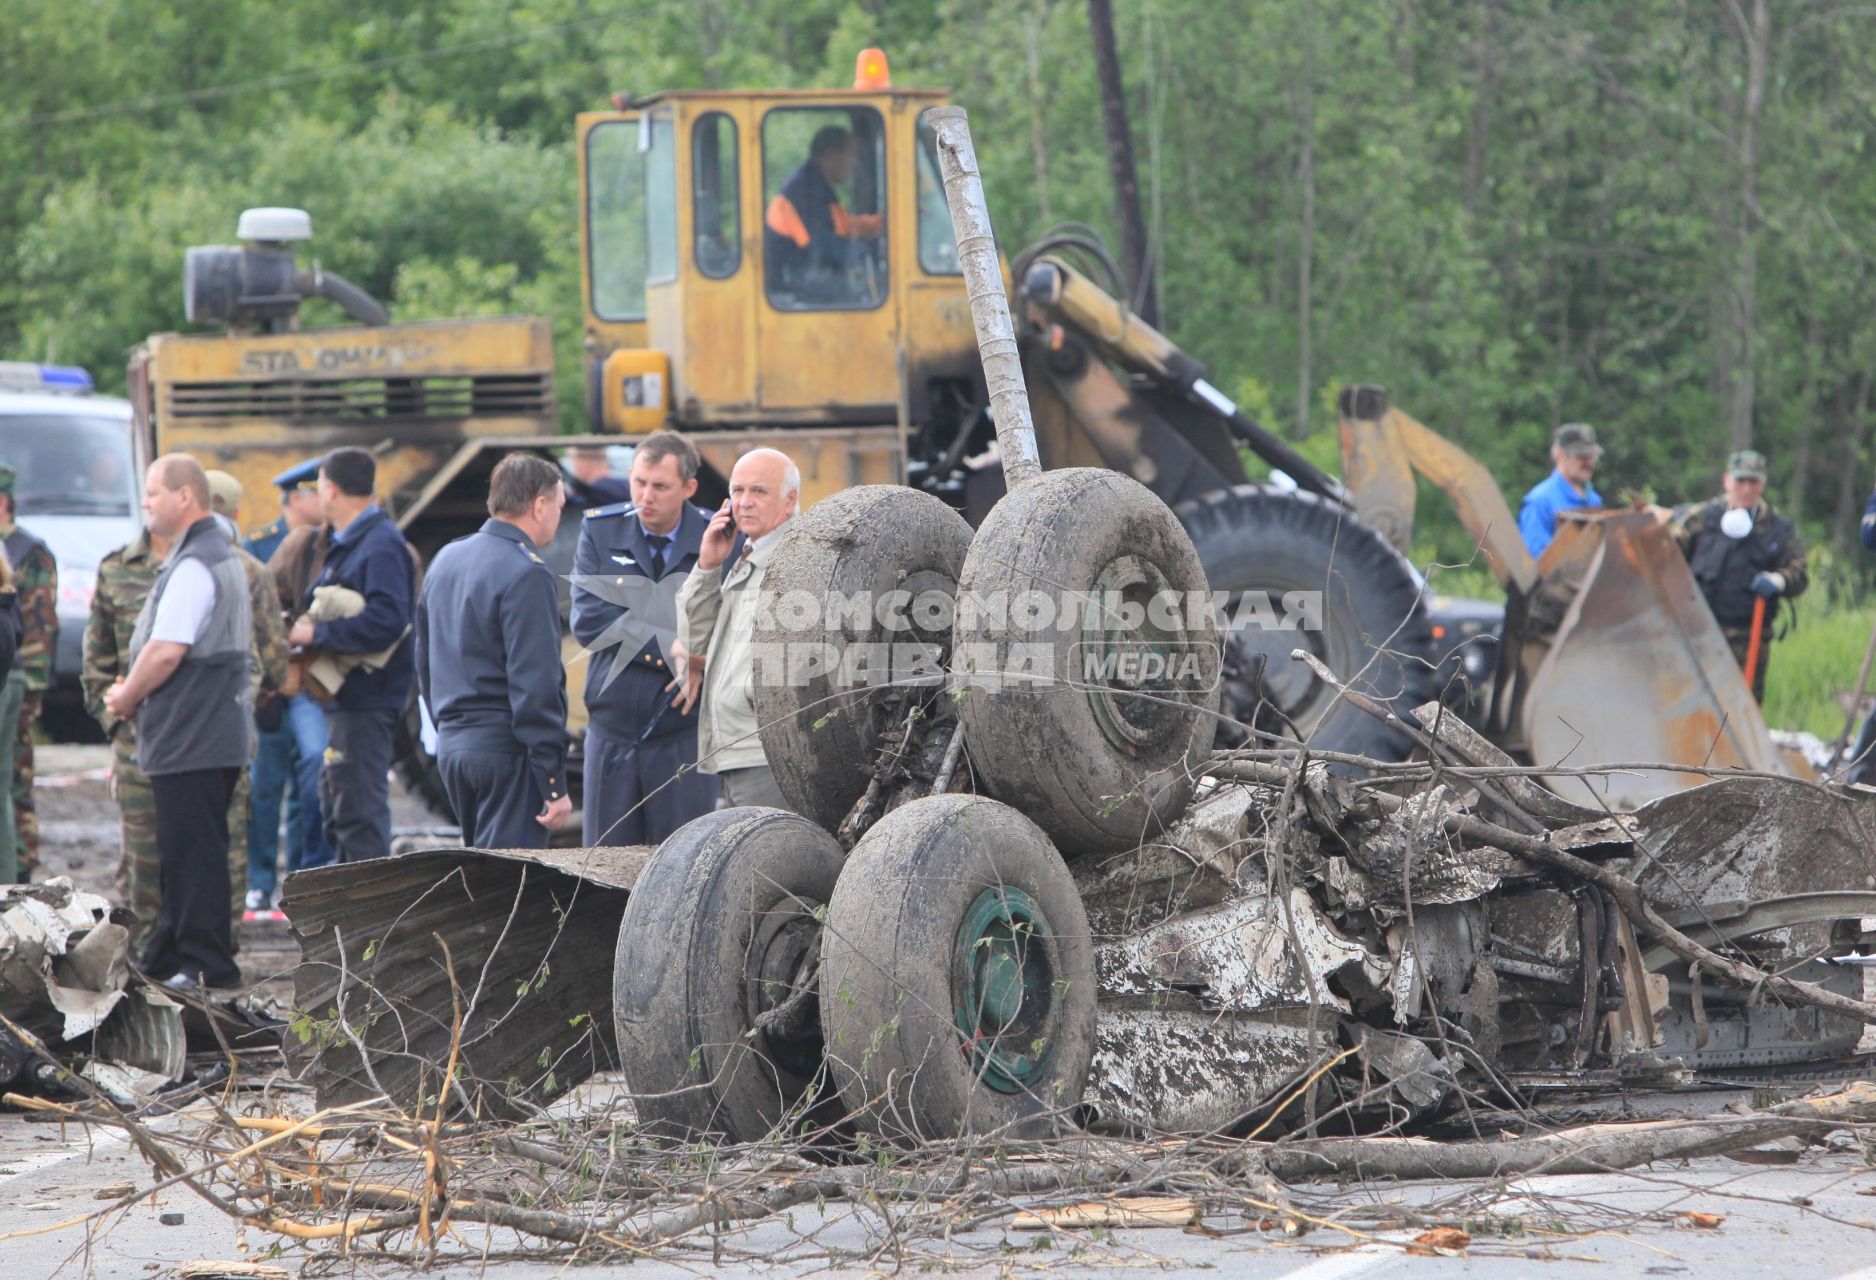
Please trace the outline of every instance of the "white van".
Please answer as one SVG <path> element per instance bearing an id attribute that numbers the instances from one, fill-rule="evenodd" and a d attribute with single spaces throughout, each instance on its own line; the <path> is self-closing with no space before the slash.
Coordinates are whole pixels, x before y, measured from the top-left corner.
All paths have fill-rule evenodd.
<path id="1" fill-rule="evenodd" d="M 99 741 L 102 733 L 83 709 L 80 682 L 83 639 L 101 557 L 133 539 L 141 528 L 141 474 L 147 460 L 140 457 L 133 437 L 131 404 L 126 400 L 92 394 L 92 382 L 85 370 L 59 366 L 0 362 L 0 461 L 16 469 L 15 496 L 18 524 L 47 543 L 57 560 L 59 630 L 53 654 L 52 680 L 40 722 L 56 741 Z"/>

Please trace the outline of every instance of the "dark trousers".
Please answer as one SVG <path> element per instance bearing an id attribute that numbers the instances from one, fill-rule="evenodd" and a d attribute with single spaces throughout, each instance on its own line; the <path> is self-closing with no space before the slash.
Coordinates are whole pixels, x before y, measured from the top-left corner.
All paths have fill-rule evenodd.
<path id="1" fill-rule="evenodd" d="M 437 760 L 444 788 L 460 824 L 464 845 L 488 849 L 536 849 L 549 847 L 550 833 L 536 819 L 545 802 L 529 773 L 527 759 L 519 749 L 511 752 L 489 749 L 454 749 L 443 745 Z"/>
<path id="2" fill-rule="evenodd" d="M 327 706 L 328 747 L 320 780 L 320 793 L 327 842 L 336 852 L 338 861 L 348 863 L 384 857 L 389 855 L 391 835 L 388 776 L 392 760 L 393 731 L 398 713 L 391 710 L 353 710 Z"/>
<path id="3" fill-rule="evenodd" d="M 588 846 L 658 845 L 683 824 L 716 808 L 718 789 L 716 777 L 696 771 L 697 747 L 695 729 L 650 738 L 638 745 L 632 737 L 615 737 L 590 723 L 585 736 L 582 809 L 583 843 Z"/>
<path id="4" fill-rule="evenodd" d="M 245 833 L 248 865 L 247 882 L 250 891 L 258 891 L 270 900 L 278 883 L 282 802 L 296 808 L 290 798 L 294 781 L 294 742 L 291 729 L 283 720 L 280 728 L 259 733 L 257 750 L 251 765 L 249 824 Z M 298 867 L 303 840 L 300 831 L 290 819 L 287 828 L 285 868 L 290 871 Z"/>
<path id="5" fill-rule="evenodd" d="M 182 972 L 211 987 L 240 986 L 241 973 L 233 957 L 229 902 L 230 896 L 228 808 L 241 771 L 237 768 L 186 771 L 150 777 L 161 896 L 156 922 L 142 959 L 142 970 L 160 981 Z"/>
<path id="6" fill-rule="evenodd" d="M 1758 660 L 1751 691 L 1755 700 L 1762 705 L 1772 646 L 1772 629 L 1768 624 L 1762 630 Z M 1743 675 L 1745 666 L 1749 656 L 1751 629 L 1747 628 L 1722 628 L 1723 634 Z"/>

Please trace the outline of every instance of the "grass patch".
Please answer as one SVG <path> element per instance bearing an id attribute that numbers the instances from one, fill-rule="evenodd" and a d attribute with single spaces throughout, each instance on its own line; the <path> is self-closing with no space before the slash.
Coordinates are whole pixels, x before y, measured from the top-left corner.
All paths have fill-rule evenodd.
<path id="1" fill-rule="evenodd" d="M 1767 679 L 1765 710 L 1768 723 L 1777 728 L 1807 730 L 1829 743 L 1842 732 L 1845 714 L 1836 696 L 1849 690 L 1856 678 L 1876 622 L 1876 604 L 1852 605 L 1832 600 L 1830 593 L 1814 590 L 1793 603 L 1796 622 L 1782 638 L 1774 641 Z"/>

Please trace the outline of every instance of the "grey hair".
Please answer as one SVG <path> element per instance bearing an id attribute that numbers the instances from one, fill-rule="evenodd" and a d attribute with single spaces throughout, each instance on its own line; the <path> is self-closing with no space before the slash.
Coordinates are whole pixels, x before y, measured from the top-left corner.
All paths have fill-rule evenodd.
<path id="1" fill-rule="evenodd" d="M 801 479 L 799 468 L 788 455 L 777 449 L 766 447 L 760 447 L 742 455 L 738 462 L 748 458 L 763 456 L 778 458 L 784 465 L 784 492 L 792 492 L 799 496 Z"/>

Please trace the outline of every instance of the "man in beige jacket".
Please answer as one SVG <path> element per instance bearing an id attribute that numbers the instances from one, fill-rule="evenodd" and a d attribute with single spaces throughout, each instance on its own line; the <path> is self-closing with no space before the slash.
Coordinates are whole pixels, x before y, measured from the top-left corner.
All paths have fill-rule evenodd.
<path id="1" fill-rule="evenodd" d="M 684 664 L 677 708 L 687 714 L 700 696 L 698 768 L 720 776 L 722 808 L 751 805 L 786 807 L 763 753 L 753 701 L 752 645 L 756 604 L 765 568 L 798 506 L 799 469 L 784 453 L 763 447 L 746 454 L 733 466 L 729 496 L 704 532 L 696 566 L 678 595 L 678 656 Z"/>

